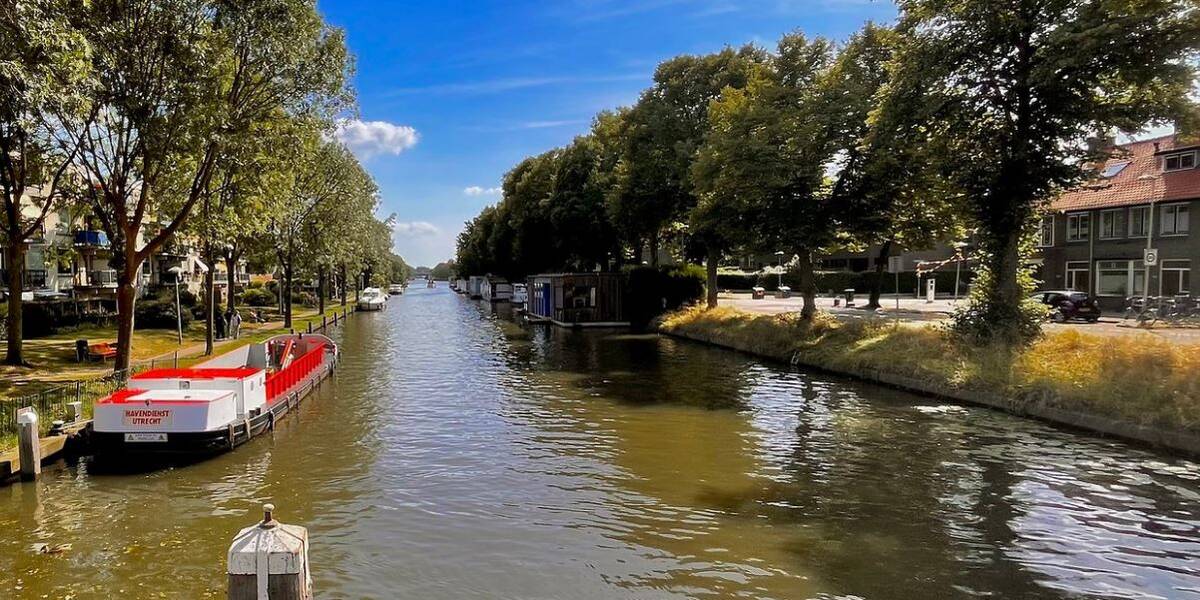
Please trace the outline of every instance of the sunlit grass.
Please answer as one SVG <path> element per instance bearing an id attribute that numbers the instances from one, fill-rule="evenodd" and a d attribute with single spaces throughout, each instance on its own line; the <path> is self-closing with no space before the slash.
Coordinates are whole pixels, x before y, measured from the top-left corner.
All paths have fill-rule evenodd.
<path id="1" fill-rule="evenodd" d="M 1131 423 L 1200 429 L 1200 346 L 1174 344 L 1148 335 L 1111 337 L 1089 335 L 1072 330 L 1048 334 L 1028 347 L 1016 350 L 1002 346 L 977 347 L 960 342 L 934 325 L 901 324 L 879 319 L 843 322 L 822 314 L 808 324 L 795 315 L 758 315 L 724 307 L 711 310 L 691 309 L 668 315 L 661 324 L 664 330 L 766 356 L 855 372 L 873 371 L 916 378 L 938 386 L 1000 394 L 1016 399 L 1048 403 L 1057 407 L 1120 418 Z"/>

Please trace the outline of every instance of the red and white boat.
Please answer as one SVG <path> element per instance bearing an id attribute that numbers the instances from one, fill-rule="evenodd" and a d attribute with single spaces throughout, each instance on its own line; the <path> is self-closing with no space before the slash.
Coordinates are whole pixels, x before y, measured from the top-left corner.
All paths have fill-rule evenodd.
<path id="1" fill-rule="evenodd" d="M 190 368 L 149 370 L 130 377 L 126 387 L 95 403 L 91 440 L 95 454 L 156 453 L 206 454 L 229 450 L 274 427 L 276 420 L 296 406 L 317 383 L 331 372 L 338 357 L 337 345 L 329 338 L 318 334 L 287 334 L 274 337 L 264 343 L 249 345 Z"/>

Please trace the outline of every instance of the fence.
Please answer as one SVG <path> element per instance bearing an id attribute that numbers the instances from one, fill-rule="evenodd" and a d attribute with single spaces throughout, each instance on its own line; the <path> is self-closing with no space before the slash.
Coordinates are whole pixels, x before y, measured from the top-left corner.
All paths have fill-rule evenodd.
<path id="1" fill-rule="evenodd" d="M 55 386 L 33 394 L 11 398 L 0 399 L 0 435 L 14 434 L 17 430 L 17 411 L 24 407 L 32 407 L 37 411 L 42 432 L 48 431 L 53 421 L 66 417 L 69 413 L 69 403 L 78 401 L 83 404 L 85 416 L 89 416 L 95 401 L 123 388 L 131 376 L 144 371 L 159 368 L 178 366 L 178 353 L 170 357 L 147 360 L 132 364 L 130 368 L 92 379 L 70 382 Z"/>

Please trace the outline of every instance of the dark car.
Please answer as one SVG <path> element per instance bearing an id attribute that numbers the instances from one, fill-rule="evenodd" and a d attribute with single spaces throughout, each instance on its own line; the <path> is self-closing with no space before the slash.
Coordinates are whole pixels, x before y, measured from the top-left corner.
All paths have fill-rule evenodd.
<path id="1" fill-rule="evenodd" d="M 1085 292 L 1057 290 L 1037 292 L 1032 298 L 1050 308 L 1049 319 L 1056 322 L 1064 322 L 1074 319 L 1097 322 L 1101 315 L 1101 310 L 1093 298 Z"/>

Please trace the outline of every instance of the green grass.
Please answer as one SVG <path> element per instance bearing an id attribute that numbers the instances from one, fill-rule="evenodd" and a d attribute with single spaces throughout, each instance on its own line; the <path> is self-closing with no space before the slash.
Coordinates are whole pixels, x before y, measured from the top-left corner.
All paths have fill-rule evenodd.
<path id="1" fill-rule="evenodd" d="M 824 314 L 807 323 L 794 314 L 757 315 L 726 308 L 709 310 L 691 309 L 669 315 L 662 321 L 661 330 L 784 360 L 795 357 L 806 364 L 853 372 L 874 371 L 917 378 L 938 385 L 958 389 L 997 393 L 1016 399 L 1043 402 L 1062 408 L 1117 418 L 1127 422 L 1200 431 L 1200 346 L 1175 344 L 1149 336 L 1110 337 L 1089 335 L 1072 330 L 1048 334 L 1026 348 L 1014 349 L 1001 346 L 978 347 L 959 341 L 934 325 L 900 324 L 879 320 L 842 322 Z"/>

